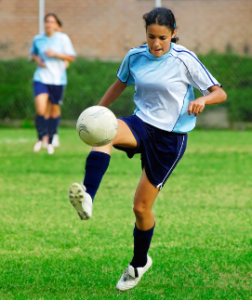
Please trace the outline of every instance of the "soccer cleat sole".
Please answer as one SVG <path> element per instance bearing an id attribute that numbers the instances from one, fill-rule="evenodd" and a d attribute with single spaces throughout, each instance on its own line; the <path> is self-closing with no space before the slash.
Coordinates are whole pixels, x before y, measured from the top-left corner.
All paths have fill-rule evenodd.
<path id="1" fill-rule="evenodd" d="M 85 191 L 81 188 L 80 189 L 79 184 L 75 184 L 75 183 L 71 185 L 69 191 L 69 200 L 72 205 L 75 209 L 81 220 L 88 220 L 90 217 L 88 213 L 83 210 L 82 203 L 84 199 L 84 195 Z"/>

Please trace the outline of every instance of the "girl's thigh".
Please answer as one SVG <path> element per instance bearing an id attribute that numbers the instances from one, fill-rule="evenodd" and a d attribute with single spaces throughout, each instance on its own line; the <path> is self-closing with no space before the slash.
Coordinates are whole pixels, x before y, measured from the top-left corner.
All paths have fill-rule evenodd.
<path id="1" fill-rule="evenodd" d="M 135 137 L 130 129 L 127 124 L 123 121 L 119 119 L 118 120 L 118 130 L 116 136 L 113 141 L 109 144 L 101 147 L 94 147 L 93 146 L 92 151 L 103 152 L 109 154 L 111 153 L 111 149 L 113 145 L 122 146 L 120 147 L 129 148 L 136 148 L 137 146 L 137 142 Z"/>
<path id="2" fill-rule="evenodd" d="M 48 99 L 49 95 L 47 93 L 44 93 L 40 94 L 35 97 L 36 113 L 39 115 L 45 115 L 47 110 Z"/>
<path id="3" fill-rule="evenodd" d="M 137 147 L 137 142 L 135 137 L 130 129 L 126 123 L 122 120 L 118 119 L 118 131 L 116 136 L 113 141 L 113 145 L 115 145 L 129 148 L 133 148 Z"/>

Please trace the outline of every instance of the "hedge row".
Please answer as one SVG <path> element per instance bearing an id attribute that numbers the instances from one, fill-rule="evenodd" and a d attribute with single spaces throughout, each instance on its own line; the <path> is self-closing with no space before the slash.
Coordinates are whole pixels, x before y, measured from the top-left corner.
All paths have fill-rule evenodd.
<path id="1" fill-rule="evenodd" d="M 232 122 L 252 122 L 252 57 L 244 57 L 236 55 L 231 53 L 223 54 L 219 54 L 215 52 L 211 52 L 206 55 L 198 55 L 199 58 L 212 74 L 222 85 L 228 96 L 226 102 L 221 105 L 227 107 L 228 111 L 229 120 Z M 195 95 L 198 96 L 199 92 L 195 90 Z"/>
<path id="2" fill-rule="evenodd" d="M 239 121 L 252 122 L 252 57 L 242 57 L 231 53 L 223 54 L 212 52 L 206 55 L 197 56 L 208 69 L 222 84 L 224 89 L 228 95 L 228 101 L 221 105 L 227 107 L 230 121 Z M 97 104 L 107 89 L 116 80 L 116 72 L 120 64 L 116 62 L 89 61 L 83 58 L 79 58 L 68 68 L 68 83 L 64 98 L 64 104 L 62 107 L 62 118 L 68 120 L 75 120 L 83 109 L 89 106 Z M 0 118 L 21 119 L 32 120 L 34 116 L 34 105 L 32 87 L 32 78 L 35 68 L 35 64 L 25 59 L 18 59 L 7 61 L 0 61 Z M 111 107 L 117 116 L 132 114 L 135 108 L 133 101 L 134 87 L 129 87 Z M 196 96 L 200 96 L 200 93 L 196 90 Z"/>

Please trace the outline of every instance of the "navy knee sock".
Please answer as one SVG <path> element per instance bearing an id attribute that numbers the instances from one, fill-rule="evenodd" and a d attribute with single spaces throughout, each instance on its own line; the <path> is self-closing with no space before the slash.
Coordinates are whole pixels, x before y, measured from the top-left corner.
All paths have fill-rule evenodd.
<path id="1" fill-rule="evenodd" d="M 49 138 L 48 143 L 51 144 L 52 142 L 53 136 L 56 132 L 57 124 L 57 118 L 55 119 L 53 118 L 49 118 L 48 123 L 48 132 Z"/>
<path id="2" fill-rule="evenodd" d="M 48 123 L 49 119 L 47 118 L 45 118 L 45 135 L 48 135 Z"/>
<path id="3" fill-rule="evenodd" d="M 110 155 L 105 153 L 101 152 L 92 151 L 87 158 L 86 162 L 84 184 L 86 188 L 86 192 L 90 195 L 93 200 L 94 198 L 96 193 L 98 189 L 103 176 L 107 169 L 109 165 L 110 159 Z"/>
<path id="4" fill-rule="evenodd" d="M 62 116 L 57 116 L 59 117 L 55 118 L 56 122 L 56 132 L 55 132 L 57 135 L 58 130 L 61 117 Z"/>
<path id="5" fill-rule="evenodd" d="M 145 266 L 147 262 L 147 255 L 150 245 L 154 230 L 155 225 L 150 229 L 145 231 L 139 230 L 135 224 L 134 232 L 133 230 L 134 242 L 134 255 L 132 260 L 130 264 L 135 268 Z"/>
<path id="6" fill-rule="evenodd" d="M 41 140 L 42 140 L 43 136 L 45 135 L 46 129 L 45 119 L 44 116 L 42 116 L 36 115 L 35 120 L 35 124 L 37 131 L 38 139 Z"/>

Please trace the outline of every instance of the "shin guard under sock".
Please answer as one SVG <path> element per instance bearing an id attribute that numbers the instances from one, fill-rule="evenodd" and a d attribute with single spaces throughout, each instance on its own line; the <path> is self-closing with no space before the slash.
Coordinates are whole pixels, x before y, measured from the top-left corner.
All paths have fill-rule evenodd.
<path id="1" fill-rule="evenodd" d="M 145 231 L 139 230 L 135 224 L 134 232 L 133 230 L 134 242 L 134 255 L 132 260 L 130 264 L 135 268 L 145 266 L 147 262 L 147 255 L 150 245 L 154 230 L 155 225 L 150 229 Z"/>
<path id="2" fill-rule="evenodd" d="M 96 193 L 98 189 L 103 176 L 107 169 L 109 165 L 110 159 L 110 155 L 106 153 L 100 152 L 92 151 L 87 158 L 86 162 L 84 184 L 86 188 L 86 192 L 90 195 L 93 200 L 94 198 Z"/>
<path id="3" fill-rule="evenodd" d="M 44 135 L 48 135 L 48 125 L 49 119 L 47 118 L 45 118 L 45 128 Z"/>
<path id="4" fill-rule="evenodd" d="M 56 119 L 52 118 L 49 118 L 48 123 L 48 132 L 49 138 L 48 143 L 51 144 L 52 142 L 53 136 L 56 132 L 57 122 L 58 124 L 57 119 L 56 117 Z"/>
<path id="5" fill-rule="evenodd" d="M 45 135 L 46 129 L 45 119 L 44 116 L 42 116 L 36 115 L 35 120 L 35 124 L 37 131 L 38 139 L 41 140 L 42 140 L 43 136 Z"/>
<path id="6" fill-rule="evenodd" d="M 56 122 L 56 130 L 55 134 L 59 133 L 58 132 L 58 130 L 60 122 L 61 116 L 59 116 L 55 118 Z"/>

